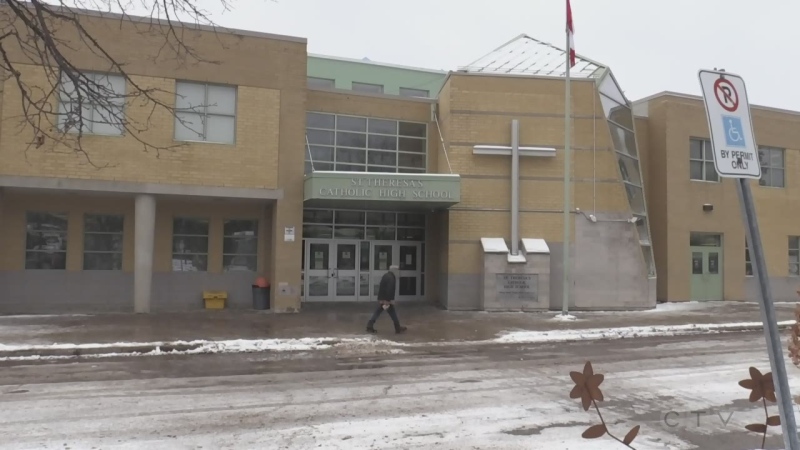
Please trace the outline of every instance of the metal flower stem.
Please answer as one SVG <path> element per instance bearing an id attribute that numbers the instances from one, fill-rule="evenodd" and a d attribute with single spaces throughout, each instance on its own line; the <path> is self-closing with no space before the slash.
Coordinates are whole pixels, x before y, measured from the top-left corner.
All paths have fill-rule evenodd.
<path id="1" fill-rule="evenodd" d="M 610 432 L 606 423 L 603 418 L 601 413 L 599 407 L 593 397 L 592 402 L 598 414 L 600 421 L 604 425 L 607 435 L 618 442 L 631 449 L 636 450 L 636 449 L 615 436 Z"/>

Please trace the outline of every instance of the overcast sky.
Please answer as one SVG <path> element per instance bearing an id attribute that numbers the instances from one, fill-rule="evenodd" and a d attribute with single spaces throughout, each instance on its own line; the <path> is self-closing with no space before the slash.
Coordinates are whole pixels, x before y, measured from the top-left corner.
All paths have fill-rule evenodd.
<path id="1" fill-rule="evenodd" d="M 697 71 L 701 68 L 723 67 L 744 77 L 751 103 L 800 111 L 800 89 L 786 86 L 780 75 L 799 71 L 800 2 L 793 0 L 676 0 L 667 1 L 637 0 L 572 0 L 577 53 L 610 66 L 628 97 L 633 100 L 666 90 L 700 95 Z M 259 31 L 307 37 L 309 52 L 422 67 L 450 70 L 469 63 L 521 33 L 565 47 L 565 0 L 238 0 L 233 3 L 234 10 L 215 17 L 220 25 Z M 218 10 L 218 0 L 202 0 L 213 10 Z"/>

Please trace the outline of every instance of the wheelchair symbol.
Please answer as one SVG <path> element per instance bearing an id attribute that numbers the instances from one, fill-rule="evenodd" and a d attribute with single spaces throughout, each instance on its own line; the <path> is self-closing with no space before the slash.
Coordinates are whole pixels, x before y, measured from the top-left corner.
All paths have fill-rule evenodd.
<path id="1" fill-rule="evenodd" d="M 739 117 L 723 115 L 722 117 L 725 134 L 725 139 L 727 146 L 732 147 L 746 148 L 747 146 L 744 137 L 744 132 L 741 120 Z"/>

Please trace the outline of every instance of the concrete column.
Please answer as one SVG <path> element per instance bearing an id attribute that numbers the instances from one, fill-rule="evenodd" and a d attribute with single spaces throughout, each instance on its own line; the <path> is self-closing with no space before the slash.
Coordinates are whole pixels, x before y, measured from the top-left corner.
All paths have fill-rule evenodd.
<path id="1" fill-rule="evenodd" d="M 269 280 L 271 287 L 272 308 L 274 312 L 299 312 L 301 308 L 300 286 L 301 282 L 302 234 L 302 202 L 290 203 L 284 199 L 277 202 L 272 208 L 271 216 L 272 234 L 270 256 Z M 295 241 L 285 241 L 285 227 L 295 227 Z"/>
<path id="2" fill-rule="evenodd" d="M 152 278 L 153 272 L 155 227 L 156 217 L 156 200 L 154 196 L 142 194 L 137 196 L 135 200 L 134 253 L 134 309 L 136 313 L 149 313 L 151 306 Z"/>
<path id="3" fill-rule="evenodd" d="M 511 165 L 511 254 L 515 256 L 519 255 L 519 244 L 520 240 L 519 233 L 519 121 L 515 118 L 512 122 L 512 144 L 511 148 L 512 152 Z"/>

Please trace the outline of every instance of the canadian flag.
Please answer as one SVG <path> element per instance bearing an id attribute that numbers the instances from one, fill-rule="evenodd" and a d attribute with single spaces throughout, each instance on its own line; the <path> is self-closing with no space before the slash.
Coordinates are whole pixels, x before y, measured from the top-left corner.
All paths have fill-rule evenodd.
<path id="1" fill-rule="evenodd" d="M 569 50 L 570 67 L 574 67 L 576 63 L 576 58 L 574 40 L 574 31 L 572 13 L 570 2 L 570 0 L 566 0 L 567 12 L 567 32 L 568 38 Z"/>

